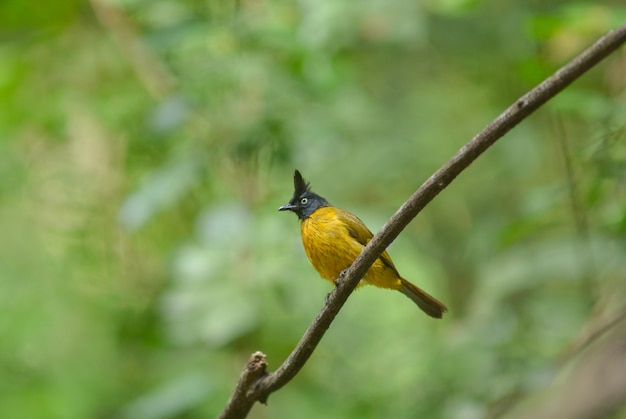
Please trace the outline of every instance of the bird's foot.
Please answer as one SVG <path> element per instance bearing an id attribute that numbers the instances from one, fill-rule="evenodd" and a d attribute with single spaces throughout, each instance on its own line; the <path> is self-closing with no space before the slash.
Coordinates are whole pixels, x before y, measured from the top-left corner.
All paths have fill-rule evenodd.
<path id="1" fill-rule="evenodd" d="M 341 283 L 343 280 L 347 272 L 347 268 L 343 270 L 342 270 L 337 278 L 333 279 L 332 281 L 336 288 L 331 291 L 331 292 L 327 294 L 325 298 L 325 302 L 328 303 L 331 295 Z"/>
<path id="2" fill-rule="evenodd" d="M 347 273 L 348 268 L 346 268 L 341 271 L 338 278 L 334 279 L 333 282 L 335 285 L 337 287 L 344 278 Z"/>

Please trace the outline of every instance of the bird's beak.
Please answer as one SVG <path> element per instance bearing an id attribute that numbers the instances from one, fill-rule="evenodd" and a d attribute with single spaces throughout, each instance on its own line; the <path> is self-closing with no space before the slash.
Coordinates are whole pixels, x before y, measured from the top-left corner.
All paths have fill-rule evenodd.
<path id="1" fill-rule="evenodd" d="M 282 206 L 277 210 L 282 211 L 288 211 L 286 210 L 292 211 L 296 209 L 296 206 L 291 204 L 286 204 Z"/>

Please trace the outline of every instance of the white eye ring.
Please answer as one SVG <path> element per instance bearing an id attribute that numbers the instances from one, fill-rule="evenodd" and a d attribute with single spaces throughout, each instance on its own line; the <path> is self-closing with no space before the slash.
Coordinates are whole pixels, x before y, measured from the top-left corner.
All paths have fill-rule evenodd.
<path id="1" fill-rule="evenodd" d="M 308 203 L 308 199 L 306 197 L 302 197 L 304 198 L 301 198 L 300 202 L 302 205 L 306 205 Z"/>

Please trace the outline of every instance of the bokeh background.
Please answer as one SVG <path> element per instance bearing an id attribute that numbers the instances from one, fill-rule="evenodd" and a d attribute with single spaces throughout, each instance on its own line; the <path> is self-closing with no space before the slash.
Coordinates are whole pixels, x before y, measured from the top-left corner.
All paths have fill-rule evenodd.
<path id="1" fill-rule="evenodd" d="M 223 408 L 249 355 L 258 349 L 266 353 L 272 370 L 284 360 L 322 305 L 330 287 L 309 265 L 302 250 L 296 217 L 275 211 L 290 198 L 295 167 L 333 204 L 358 214 L 375 232 L 426 178 L 508 105 L 608 30 L 626 20 L 623 2 L 439 0 L 231 0 L 48 0 L 40 3 L 6 0 L 0 3 L 0 399 L 1 418 L 79 419 L 88 418 L 154 419 L 215 417 Z M 451 310 L 442 322 L 429 319 L 399 293 L 365 287 L 351 297 L 308 364 L 291 383 L 270 397 L 268 406 L 255 405 L 251 418 L 494 418 L 558 379 L 561 365 L 598 324 L 623 310 L 626 293 L 626 60 L 623 49 L 602 63 L 496 144 L 418 216 L 389 249 L 401 273 L 445 302 Z"/>

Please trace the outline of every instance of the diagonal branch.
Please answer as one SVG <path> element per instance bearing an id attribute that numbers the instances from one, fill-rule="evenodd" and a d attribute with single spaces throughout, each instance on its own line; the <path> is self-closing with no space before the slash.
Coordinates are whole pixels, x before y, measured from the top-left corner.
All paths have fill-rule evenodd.
<path id="1" fill-rule="evenodd" d="M 242 391 L 241 380 L 237 387 L 238 391 L 231 397 L 226 408 L 220 415 L 220 419 L 241 418 L 246 416 L 255 401 L 265 403 L 269 395 L 283 386 L 295 376 L 307 361 L 335 317 L 359 281 L 373 263 L 417 214 L 479 156 L 514 127 L 575 80 L 621 46 L 626 40 L 626 23 L 615 29 L 610 31 L 588 48 L 514 103 L 464 146 L 446 163 L 425 182 L 398 210 L 372 239 L 361 254 L 347 270 L 337 287 L 330 293 L 326 303 L 293 351 L 279 368 L 273 373 L 264 372 L 255 383 L 250 383 L 247 391 Z"/>

